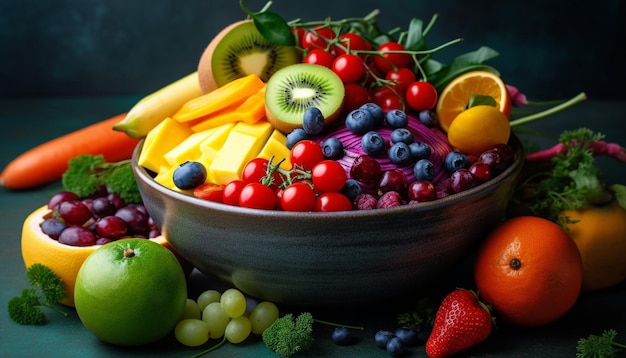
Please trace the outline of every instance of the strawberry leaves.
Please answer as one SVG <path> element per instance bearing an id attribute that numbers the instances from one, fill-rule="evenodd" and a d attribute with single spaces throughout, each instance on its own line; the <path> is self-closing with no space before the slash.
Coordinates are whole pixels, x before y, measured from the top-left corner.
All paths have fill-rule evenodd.
<path id="1" fill-rule="evenodd" d="M 456 289 L 447 295 L 442 302 L 436 314 L 433 329 L 426 343 L 426 352 L 430 358 L 436 358 L 447 357 L 476 345 L 486 339 L 492 331 L 493 319 L 490 308 L 479 300 L 478 296 L 474 291 L 463 289 Z"/>

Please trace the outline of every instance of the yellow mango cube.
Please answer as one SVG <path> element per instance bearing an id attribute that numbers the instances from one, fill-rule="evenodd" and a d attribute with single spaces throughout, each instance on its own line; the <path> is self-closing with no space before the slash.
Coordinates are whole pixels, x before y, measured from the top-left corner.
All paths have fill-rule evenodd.
<path id="1" fill-rule="evenodd" d="M 164 155 L 183 141 L 193 133 L 187 125 L 180 123 L 168 117 L 146 135 L 145 141 L 138 160 L 138 164 L 149 170 L 158 173 L 161 168 L 170 166 Z"/>
<path id="2" fill-rule="evenodd" d="M 292 168 L 292 164 L 290 160 L 290 149 L 286 145 L 286 136 L 281 132 L 276 129 L 275 128 L 257 157 L 260 157 L 269 160 L 273 156 L 272 162 L 275 164 L 281 161 L 280 168 L 285 170 L 289 170 Z"/>

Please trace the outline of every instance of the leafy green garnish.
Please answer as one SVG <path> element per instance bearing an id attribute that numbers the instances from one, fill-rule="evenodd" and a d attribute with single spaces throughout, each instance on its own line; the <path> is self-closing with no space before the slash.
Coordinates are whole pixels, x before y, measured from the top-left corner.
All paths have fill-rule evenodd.
<path id="1" fill-rule="evenodd" d="M 130 160 L 126 160 L 113 163 L 107 163 L 102 155 L 93 155 L 83 154 L 69 160 L 68 167 L 62 177 L 62 184 L 65 190 L 73 192 L 80 197 L 83 198 L 93 195 L 105 185 L 108 191 L 119 195 L 126 203 L 140 203 L 142 200 L 133 171 Z"/>
<path id="2" fill-rule="evenodd" d="M 614 330 L 605 330 L 601 336 L 591 334 L 586 338 L 581 339 L 577 342 L 576 351 L 576 358 L 608 358 L 615 357 L 617 352 L 621 351 L 622 349 L 626 348 L 626 345 L 613 341 L 618 333 Z"/>
<path id="3" fill-rule="evenodd" d="M 310 312 L 304 312 L 294 318 L 293 314 L 287 314 L 279 318 L 262 333 L 262 338 L 267 347 L 277 354 L 283 357 L 289 357 L 299 352 L 305 351 L 311 348 L 314 342 L 312 335 L 312 327 L 314 320 Z"/>
<path id="4" fill-rule="evenodd" d="M 400 326 L 411 328 L 419 332 L 423 329 L 429 329 L 433 327 L 435 317 L 438 307 L 429 297 L 422 297 L 417 302 L 417 306 L 412 310 L 398 314 L 397 321 Z"/>
<path id="5" fill-rule="evenodd" d="M 246 8 L 242 0 L 240 0 L 240 6 L 244 11 L 254 22 L 255 26 L 262 36 L 272 43 L 284 46 L 295 46 L 295 39 L 293 34 L 286 21 L 279 15 L 268 10 L 271 5 L 271 1 L 268 2 L 263 9 L 258 12 L 252 12 Z"/>
<path id="6" fill-rule="evenodd" d="M 534 214 L 559 223 L 559 213 L 566 210 L 577 210 L 590 203 L 597 203 L 606 201 L 609 194 L 604 185 L 599 179 L 600 170 L 593 153 L 590 144 L 600 140 L 605 136 L 586 128 L 582 128 L 571 131 L 564 131 L 559 138 L 560 146 L 554 149 L 563 148 L 550 158 L 551 167 L 549 171 L 542 171 L 527 180 L 537 182 L 531 189 L 533 200 L 528 209 Z"/>
<path id="7" fill-rule="evenodd" d="M 51 269 L 44 265 L 40 264 L 34 264 L 25 271 L 31 287 L 23 289 L 21 296 L 16 296 L 9 300 L 8 305 L 8 312 L 11 319 L 18 324 L 27 325 L 42 325 L 48 323 L 47 318 L 41 307 L 45 306 L 67 317 L 67 314 L 55 306 L 56 302 L 65 297 L 63 282 Z"/>

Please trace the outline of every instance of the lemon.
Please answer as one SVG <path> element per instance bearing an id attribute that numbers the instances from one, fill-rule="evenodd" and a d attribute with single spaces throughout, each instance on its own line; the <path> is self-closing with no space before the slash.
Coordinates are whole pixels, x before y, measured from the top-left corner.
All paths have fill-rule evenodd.
<path id="1" fill-rule="evenodd" d="M 499 144 L 506 144 L 509 139 L 511 131 L 510 123 L 506 115 L 501 112 L 498 108 L 488 105 L 479 105 L 470 108 L 457 115 L 448 128 L 448 139 L 450 144 L 455 148 L 465 153 L 477 156 Z"/>

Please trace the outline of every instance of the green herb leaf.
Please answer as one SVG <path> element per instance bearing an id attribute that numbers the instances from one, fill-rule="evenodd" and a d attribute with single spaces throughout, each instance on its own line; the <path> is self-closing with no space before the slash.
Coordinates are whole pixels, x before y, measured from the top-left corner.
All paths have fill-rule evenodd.
<path id="1" fill-rule="evenodd" d="M 470 96 L 468 107 L 469 108 L 476 106 L 481 105 L 497 106 L 497 102 L 495 100 L 492 96 L 478 95 L 474 94 Z"/>
<path id="2" fill-rule="evenodd" d="M 414 51 L 423 49 L 425 46 L 425 39 L 423 35 L 423 21 L 418 18 L 414 18 L 410 21 L 406 39 L 403 45 L 408 50 Z"/>
<path id="3" fill-rule="evenodd" d="M 267 9 L 271 4 L 271 0 L 261 11 L 254 13 L 246 8 L 242 0 L 240 2 L 241 7 L 253 21 L 257 29 L 261 34 L 264 37 L 270 42 L 277 45 L 286 46 L 295 46 L 295 38 L 288 24 L 281 16 L 276 13 L 268 11 Z"/>

